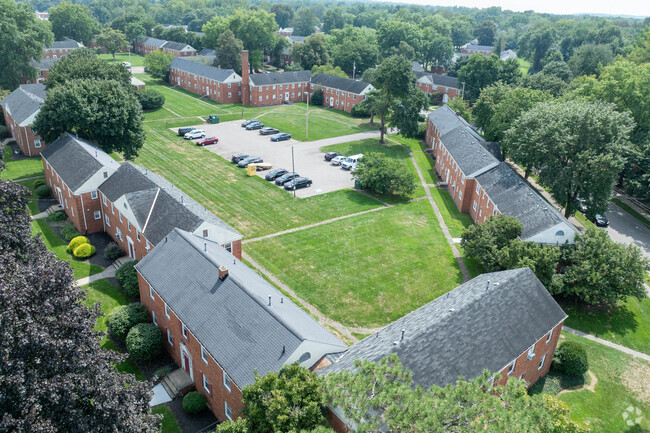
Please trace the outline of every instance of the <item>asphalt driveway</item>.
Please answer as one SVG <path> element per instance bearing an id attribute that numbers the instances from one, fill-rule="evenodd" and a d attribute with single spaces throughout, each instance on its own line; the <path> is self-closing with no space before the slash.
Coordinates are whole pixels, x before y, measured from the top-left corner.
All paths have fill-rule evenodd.
<path id="1" fill-rule="evenodd" d="M 215 136 L 219 138 L 219 143 L 205 147 L 229 161 L 233 154 L 244 153 L 254 156 L 259 156 L 263 158 L 264 162 L 273 164 L 273 168 L 282 168 L 292 171 L 292 146 L 293 148 L 293 162 L 296 171 L 302 176 L 309 177 L 313 182 L 311 187 L 303 188 L 296 191 L 298 197 L 307 197 L 330 192 L 346 188 L 353 188 L 354 182 L 350 172 L 332 165 L 324 160 L 324 153 L 319 148 L 328 145 L 353 141 L 368 138 L 379 137 L 379 131 L 372 131 L 308 142 L 301 142 L 292 139 L 280 142 L 271 142 L 270 136 L 261 136 L 258 130 L 248 131 L 241 127 L 241 120 L 212 125 L 208 124 L 196 125 L 197 128 L 204 129 L 208 137 Z M 267 171 L 261 171 L 256 174 L 262 178 L 266 175 Z"/>
<path id="2" fill-rule="evenodd" d="M 620 243 L 631 244 L 638 246 L 646 258 L 650 259 L 650 230 L 643 225 L 636 219 L 614 204 L 610 203 L 609 211 L 605 214 L 611 224 L 606 228 L 612 240 Z"/>

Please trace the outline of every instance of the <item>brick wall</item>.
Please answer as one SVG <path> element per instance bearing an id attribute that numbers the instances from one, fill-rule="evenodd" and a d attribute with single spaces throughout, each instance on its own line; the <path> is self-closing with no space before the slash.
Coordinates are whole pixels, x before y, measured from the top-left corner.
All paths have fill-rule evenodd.
<path id="1" fill-rule="evenodd" d="M 41 83 L 46 80 L 47 80 L 48 76 L 48 70 L 43 69 L 38 71 L 37 76 L 36 78 L 32 79 L 25 77 L 20 76 L 20 84 L 32 84 Z"/>
<path id="2" fill-rule="evenodd" d="M 364 100 L 366 96 L 323 86 L 322 85 L 323 95 L 323 106 L 345 111 L 349 113 L 354 106 Z"/>
<path id="3" fill-rule="evenodd" d="M 454 98 L 460 96 L 460 90 L 456 88 L 430 84 L 418 82 L 417 85 L 420 90 L 427 94 L 432 94 L 436 93 L 447 94 L 450 98 Z"/>
<path id="4" fill-rule="evenodd" d="M 345 424 L 337 415 L 332 412 L 330 408 L 326 408 L 326 417 L 330 425 L 335 432 L 340 433 L 347 433 L 351 431 Z"/>
<path id="5" fill-rule="evenodd" d="M 241 82 L 237 83 L 224 83 L 202 77 L 199 77 L 194 74 L 179 70 L 175 68 L 170 68 L 170 83 L 177 85 L 184 89 L 201 96 L 205 96 L 209 92 L 209 99 L 217 101 L 221 103 L 233 103 L 241 101 Z"/>
<path id="6" fill-rule="evenodd" d="M 100 192 L 101 205 L 104 231 L 109 234 L 125 253 L 130 256 L 134 255 L 136 260 L 141 260 L 154 246 L 146 238 L 143 234 L 139 233 L 136 229 L 112 202 Z M 133 251 L 129 253 L 129 237 L 132 241 L 133 245 Z M 122 235 L 118 238 L 117 228 Z"/>
<path id="7" fill-rule="evenodd" d="M 45 49 L 43 52 L 43 58 L 59 58 L 69 53 L 75 49 L 77 48 L 59 48 L 57 49 Z"/>
<path id="8" fill-rule="evenodd" d="M 44 141 L 42 141 L 41 137 L 33 133 L 33 132 L 29 126 L 22 127 L 14 120 L 12 116 L 7 113 L 4 107 L 2 107 L 6 128 L 15 140 L 23 154 L 27 156 L 36 156 L 40 154 L 40 152 L 46 148 Z"/>
<path id="9" fill-rule="evenodd" d="M 138 279 L 140 291 L 140 300 L 146 307 L 152 319 L 155 314 L 157 324 L 163 333 L 163 345 L 180 368 L 185 368 L 181 356 L 181 346 L 189 354 L 190 368 L 197 391 L 205 395 L 210 408 L 220 422 L 227 420 L 224 403 L 228 404 L 232 410 L 233 419 L 238 418 L 242 408 L 242 398 L 241 391 L 231 379 L 229 391 L 224 382 L 224 371 L 215 359 L 209 353 L 205 352 L 207 362 L 202 359 L 201 352 L 201 345 L 189 328 L 183 336 L 183 325 L 173 310 L 173 305 L 168 305 L 167 314 L 165 308 L 165 302 L 152 287 L 152 293 L 147 282 L 138 272 Z M 208 392 L 203 382 L 203 374 L 210 384 Z M 167 330 L 171 335 L 172 344 L 170 344 Z"/>
<path id="10" fill-rule="evenodd" d="M 266 106 L 279 105 L 285 102 L 287 95 L 290 102 L 306 102 L 307 96 L 303 93 L 309 91 L 308 82 L 300 82 L 298 83 L 289 83 L 273 85 L 255 86 L 250 86 L 250 105 L 255 106 Z"/>

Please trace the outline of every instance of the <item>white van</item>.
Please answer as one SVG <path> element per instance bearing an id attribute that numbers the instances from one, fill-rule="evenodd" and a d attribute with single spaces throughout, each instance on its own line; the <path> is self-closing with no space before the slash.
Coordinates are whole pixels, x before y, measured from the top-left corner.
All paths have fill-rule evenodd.
<path id="1" fill-rule="evenodd" d="M 363 154 L 358 154 L 345 158 L 341 163 L 341 167 L 347 170 L 350 170 L 357 165 L 359 161 L 363 158 Z"/>

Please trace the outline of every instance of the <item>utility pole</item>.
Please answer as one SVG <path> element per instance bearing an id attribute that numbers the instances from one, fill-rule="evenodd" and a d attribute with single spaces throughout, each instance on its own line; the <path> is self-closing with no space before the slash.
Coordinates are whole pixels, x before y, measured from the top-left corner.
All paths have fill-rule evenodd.
<path id="1" fill-rule="evenodd" d="M 305 94 L 307 97 L 307 105 L 306 124 L 306 140 L 308 140 L 308 128 L 309 110 L 309 92 L 305 92 Z"/>
<path id="2" fill-rule="evenodd" d="M 465 82 L 462 82 L 461 98 L 464 98 L 464 94 Z"/>
<path id="3" fill-rule="evenodd" d="M 353 63 L 353 80 L 355 79 L 356 65 L 356 60 L 354 60 Z"/>

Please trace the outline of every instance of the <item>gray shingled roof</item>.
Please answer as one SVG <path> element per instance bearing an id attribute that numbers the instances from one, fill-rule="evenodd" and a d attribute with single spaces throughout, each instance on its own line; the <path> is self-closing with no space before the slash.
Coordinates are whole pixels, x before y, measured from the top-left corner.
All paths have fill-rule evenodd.
<path id="1" fill-rule="evenodd" d="M 44 57 L 46 58 L 42 58 L 37 61 L 33 59 L 30 60 L 30 66 L 31 66 L 39 70 L 48 70 L 56 63 L 61 60 L 61 57 L 54 58 L 48 57 Z"/>
<path id="2" fill-rule="evenodd" d="M 494 51 L 494 47 L 492 46 L 478 45 L 473 44 L 469 44 L 465 47 L 467 50 L 486 51 Z"/>
<path id="3" fill-rule="evenodd" d="M 486 148 L 481 145 L 481 141 L 477 139 L 467 128 L 460 126 L 441 136 L 440 140 L 452 156 L 460 168 L 467 177 L 472 177 L 484 170 L 496 166 L 499 162 Z"/>
<path id="4" fill-rule="evenodd" d="M 318 74 L 312 78 L 311 83 L 318 84 L 327 87 L 333 88 L 352 93 L 359 94 L 365 90 L 370 84 L 362 81 L 358 81 L 346 78 L 323 74 Z"/>
<path id="5" fill-rule="evenodd" d="M 424 72 L 424 67 L 423 69 L 422 65 L 415 61 L 413 61 L 412 64 L 412 71 L 415 72 Z"/>
<path id="6" fill-rule="evenodd" d="M 191 46 L 185 43 L 181 43 L 173 41 L 166 41 L 163 45 L 162 47 L 165 48 L 173 50 L 181 51 L 187 47 L 194 49 Z"/>
<path id="7" fill-rule="evenodd" d="M 440 86 L 454 88 L 458 89 L 458 81 L 457 77 L 453 77 L 446 75 L 434 74 L 428 73 L 426 75 L 433 84 Z"/>
<path id="8" fill-rule="evenodd" d="M 377 361 L 395 352 L 406 369 L 411 370 L 415 384 L 426 388 L 436 385 L 441 387 L 456 381 L 459 375 L 472 379 L 479 376 L 484 369 L 497 373 L 568 316 L 564 312 L 528 267 L 514 270 L 483 274 L 475 278 L 389 325 L 385 328 L 350 347 L 349 351 L 334 364 L 318 371 L 319 375 L 354 369 L 354 361 L 359 360 Z M 400 342 L 402 329 L 405 338 Z"/>
<path id="9" fill-rule="evenodd" d="M 204 239 L 174 228 L 156 248 L 137 264 L 136 268 L 225 371 L 240 389 L 254 382 L 254 371 L 261 375 L 278 370 L 304 341 L 314 341 L 322 344 L 335 346 L 335 353 L 345 349 L 345 345 L 257 274 L 216 243 L 210 242 L 204 243 Z M 223 264 L 230 270 L 228 275 L 222 282 L 218 277 L 218 268 Z M 268 296 L 272 297 L 271 307 L 268 306 Z M 311 359 L 315 363 L 320 359 Z"/>
<path id="10" fill-rule="evenodd" d="M 40 84 L 25 84 L 21 85 L 0 102 L 0 104 L 9 112 L 11 116 L 17 123 L 22 125 L 24 121 L 29 121 L 38 112 L 46 97 L 45 85 Z"/>
<path id="11" fill-rule="evenodd" d="M 311 71 L 294 71 L 292 72 L 278 72 L 266 74 L 261 73 L 259 74 L 250 74 L 250 80 L 254 86 L 271 85 L 291 83 L 309 82 L 311 77 Z"/>
<path id="12" fill-rule="evenodd" d="M 516 218 L 523 224 L 523 230 L 521 236 L 524 240 L 564 222 L 569 227 L 573 227 L 559 212 L 531 187 L 505 163 L 501 162 L 498 166 L 476 177 L 477 181 L 496 205 L 500 212 Z"/>
<path id="13" fill-rule="evenodd" d="M 75 191 L 85 183 L 95 174 L 106 166 L 111 167 L 115 170 L 119 169 L 119 164 L 104 152 L 100 149 L 87 141 L 76 137 L 69 133 L 65 133 L 58 138 L 45 149 L 41 153 L 41 157 L 45 159 L 54 169 L 71 190 Z"/>
<path id="14" fill-rule="evenodd" d="M 202 77 L 222 82 L 234 74 L 239 77 L 234 71 L 233 69 L 223 69 L 212 66 L 209 66 L 201 62 L 188 60 L 180 57 L 176 57 L 171 62 L 170 67 Z"/>
<path id="15" fill-rule="evenodd" d="M 218 237 L 227 242 L 242 239 L 241 234 L 211 213 L 169 182 L 160 176 L 130 162 L 126 162 L 120 166 L 116 172 L 98 188 L 112 203 L 124 196 L 136 218 L 139 226 L 146 229 L 142 232 L 150 242 L 156 245 L 175 227 L 192 232 L 204 222 L 212 224 L 220 228 L 221 232 Z M 155 205 L 153 197 L 157 194 Z"/>
<path id="16" fill-rule="evenodd" d="M 79 48 L 83 45 L 82 44 L 72 39 L 66 38 L 62 39 L 64 40 L 58 41 L 54 41 L 49 49 L 62 49 Z"/>
<path id="17" fill-rule="evenodd" d="M 305 41 L 306 37 L 307 36 L 292 36 L 294 35 L 286 37 L 292 42 L 290 43 L 301 43 Z"/>
<path id="18" fill-rule="evenodd" d="M 168 41 L 149 37 L 144 42 L 145 45 L 153 46 L 159 48 L 160 48 Z"/>
<path id="19" fill-rule="evenodd" d="M 440 131 L 441 136 L 454 129 L 460 126 L 469 128 L 469 132 L 473 134 L 476 138 L 480 140 L 481 136 L 473 130 L 469 124 L 459 115 L 452 109 L 447 104 L 430 113 L 428 116 Z"/>
<path id="20" fill-rule="evenodd" d="M 215 56 L 217 55 L 216 51 L 217 50 L 204 48 L 197 54 L 200 56 Z"/>

